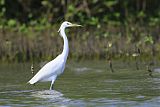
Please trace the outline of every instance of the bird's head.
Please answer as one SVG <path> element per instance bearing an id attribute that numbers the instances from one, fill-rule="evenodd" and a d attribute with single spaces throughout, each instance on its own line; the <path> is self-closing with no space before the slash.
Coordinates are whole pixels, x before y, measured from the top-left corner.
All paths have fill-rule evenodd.
<path id="1" fill-rule="evenodd" d="M 65 29 L 67 27 L 76 27 L 81 26 L 83 25 L 74 24 L 70 22 L 66 21 L 62 23 L 58 31 L 59 32 L 61 31 L 59 30 Z"/>

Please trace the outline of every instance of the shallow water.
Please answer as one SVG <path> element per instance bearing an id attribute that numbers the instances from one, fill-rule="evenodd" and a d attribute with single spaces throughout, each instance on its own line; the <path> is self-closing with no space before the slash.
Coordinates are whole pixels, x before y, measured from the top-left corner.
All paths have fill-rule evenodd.
<path id="1" fill-rule="evenodd" d="M 8 107 L 13 106 L 15 107 L 20 106 L 35 106 L 33 107 L 54 106 L 73 107 L 78 106 L 82 107 L 86 106 L 101 107 L 109 106 L 112 107 L 116 106 L 121 107 L 128 106 L 137 107 L 141 106 L 144 107 L 148 106 L 149 107 L 158 107 L 160 104 L 160 73 L 153 72 L 153 77 L 149 76 L 144 65 L 140 65 L 140 70 L 136 70 L 135 63 L 130 63 L 130 64 L 119 62 L 115 62 L 113 65 L 115 72 L 111 72 L 107 64 L 107 62 L 103 61 L 84 61 L 80 62 L 72 61 L 68 61 L 64 74 L 59 77 L 56 81 L 54 85 L 54 90 L 52 91 L 48 90 L 50 85 L 49 81 L 45 83 L 40 83 L 33 85 L 25 84 L 32 76 L 30 69 L 30 64 L 26 63 L 20 64 L 1 64 L 0 67 L 0 106 L 4 106 Z M 35 63 L 35 68 L 36 72 L 39 68 L 39 65 Z"/>

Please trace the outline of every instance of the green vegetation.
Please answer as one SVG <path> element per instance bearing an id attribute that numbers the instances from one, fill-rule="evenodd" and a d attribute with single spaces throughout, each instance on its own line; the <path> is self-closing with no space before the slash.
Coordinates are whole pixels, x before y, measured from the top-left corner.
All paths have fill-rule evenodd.
<path id="1" fill-rule="evenodd" d="M 70 46 L 70 52 L 69 57 L 75 59 L 82 59 L 86 58 L 90 59 L 113 58 L 122 58 L 126 59 L 126 57 L 132 58 L 139 48 L 141 52 L 141 56 L 146 58 L 159 57 L 160 47 L 160 6 L 159 8 L 160 0 L 100 0 L 36 0 L 0 0 L 0 60 L 3 61 L 18 61 L 16 62 L 35 60 L 50 60 L 62 51 L 63 42 L 59 35 L 57 31 L 60 25 L 60 23 L 66 20 L 80 24 L 85 26 L 82 28 L 74 28 L 69 31 L 68 35 Z"/>

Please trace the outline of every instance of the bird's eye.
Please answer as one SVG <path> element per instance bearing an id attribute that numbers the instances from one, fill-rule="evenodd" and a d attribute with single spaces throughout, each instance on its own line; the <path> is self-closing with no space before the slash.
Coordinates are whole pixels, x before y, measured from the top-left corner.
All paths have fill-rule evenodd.
<path id="1" fill-rule="evenodd" d="M 66 24 L 69 25 L 69 23 Z"/>

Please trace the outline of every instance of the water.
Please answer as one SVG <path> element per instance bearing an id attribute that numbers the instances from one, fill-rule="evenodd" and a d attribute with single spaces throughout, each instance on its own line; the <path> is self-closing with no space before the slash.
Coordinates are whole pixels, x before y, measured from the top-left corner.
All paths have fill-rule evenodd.
<path id="1" fill-rule="evenodd" d="M 107 64 L 107 62 L 103 61 L 84 61 L 80 62 L 72 61 L 68 61 L 64 74 L 59 77 L 56 81 L 54 87 L 55 90 L 53 91 L 48 90 L 50 85 L 50 82 L 44 83 L 39 83 L 34 86 L 26 83 L 32 76 L 30 69 L 30 65 L 32 65 L 28 63 L 24 64 L 0 64 L 0 106 L 4 106 L 8 107 L 13 106 L 13 107 L 24 106 L 41 107 L 45 106 L 54 107 L 76 107 L 74 106 L 82 107 L 86 106 L 93 107 L 107 107 L 105 106 L 114 107 L 131 107 L 129 106 L 136 107 L 140 107 L 138 106 L 144 107 L 148 106 L 149 107 L 159 107 L 160 103 L 160 72 L 154 72 L 152 77 L 149 76 L 147 71 L 145 70 L 146 68 L 142 65 L 139 70 L 136 70 L 135 64 L 133 63 L 128 64 L 120 62 L 115 62 L 113 65 L 115 73 L 111 72 Z M 38 70 L 38 64 L 35 65 L 35 70 Z"/>

